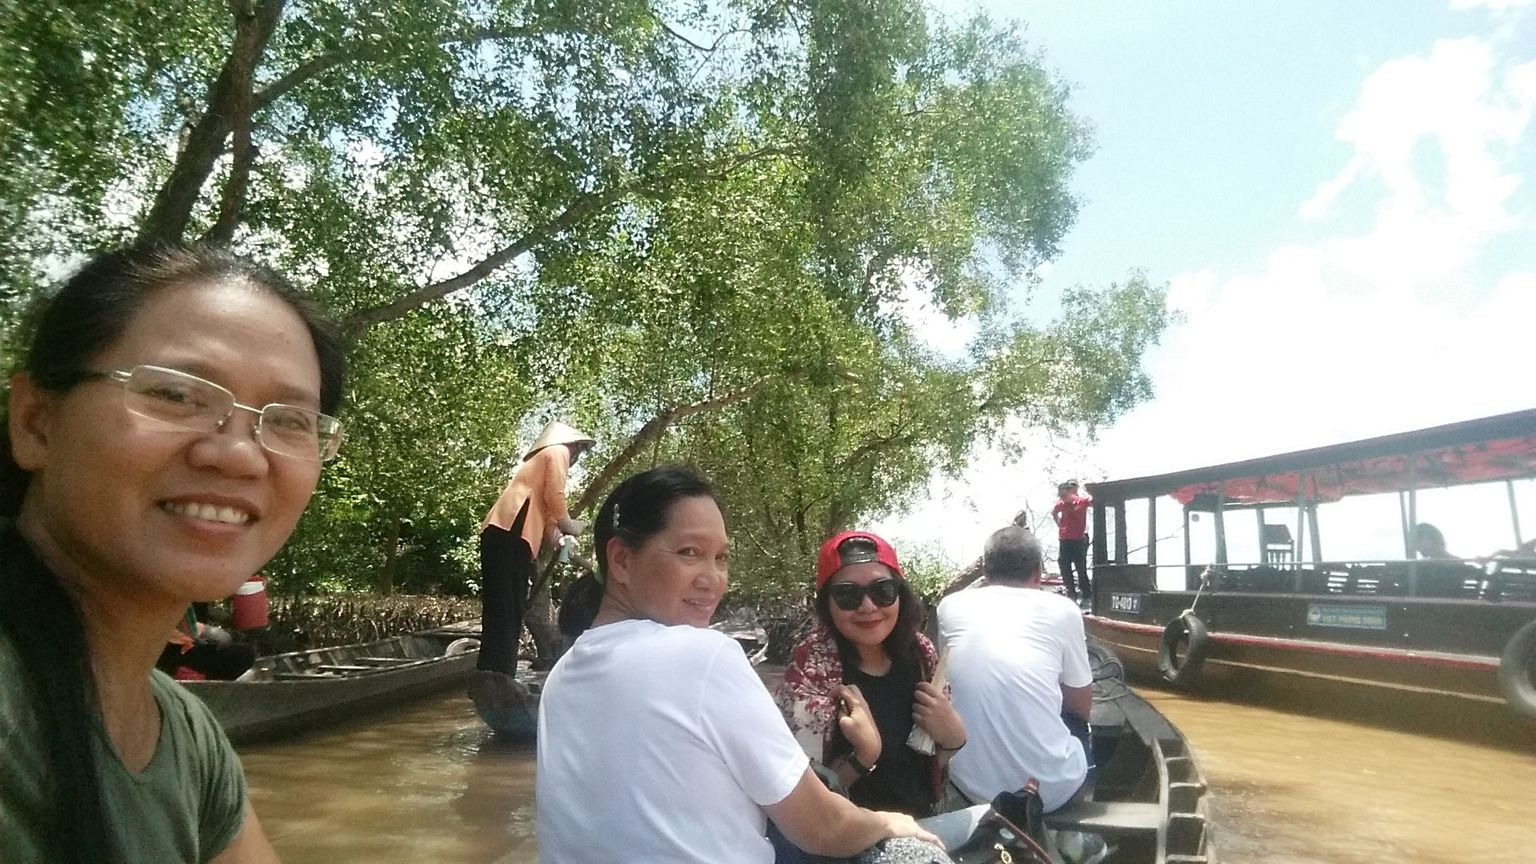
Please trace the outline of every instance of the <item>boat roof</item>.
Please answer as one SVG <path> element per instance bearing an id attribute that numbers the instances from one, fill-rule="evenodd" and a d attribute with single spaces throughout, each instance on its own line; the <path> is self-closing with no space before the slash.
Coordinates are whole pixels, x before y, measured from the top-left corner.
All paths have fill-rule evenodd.
<path id="1" fill-rule="evenodd" d="M 1536 408 L 1440 426 L 1161 475 L 1087 484 L 1086 491 L 1097 500 L 1111 502 L 1170 495 L 1184 504 L 1211 504 L 1219 495 L 1224 504 L 1280 504 L 1297 501 L 1300 487 L 1310 501 L 1329 501 L 1352 495 L 1536 477 Z"/>

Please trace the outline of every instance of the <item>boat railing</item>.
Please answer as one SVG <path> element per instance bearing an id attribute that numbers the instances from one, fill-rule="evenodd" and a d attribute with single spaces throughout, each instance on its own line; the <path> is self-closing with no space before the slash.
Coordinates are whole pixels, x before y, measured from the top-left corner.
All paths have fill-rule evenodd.
<path id="1" fill-rule="evenodd" d="M 1106 577 L 1100 585 L 1110 590 L 1156 591 L 1159 573 L 1181 572 L 1185 590 L 1197 591 L 1203 579 L 1209 578 L 1208 591 L 1234 593 L 1413 597 L 1490 601 L 1536 601 L 1536 559 L 1364 559 L 1318 562 L 1240 562 L 1186 565 L 1104 564 L 1096 566 L 1094 575 Z"/>

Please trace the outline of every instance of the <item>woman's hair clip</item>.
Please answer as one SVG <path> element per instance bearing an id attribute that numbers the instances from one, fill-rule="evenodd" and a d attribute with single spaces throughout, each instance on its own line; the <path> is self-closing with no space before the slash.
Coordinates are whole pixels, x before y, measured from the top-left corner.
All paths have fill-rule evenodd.
<path id="1" fill-rule="evenodd" d="M 620 516 L 620 506 L 618 502 L 615 502 L 612 513 L 611 522 L 611 526 L 616 533 L 619 530 Z"/>

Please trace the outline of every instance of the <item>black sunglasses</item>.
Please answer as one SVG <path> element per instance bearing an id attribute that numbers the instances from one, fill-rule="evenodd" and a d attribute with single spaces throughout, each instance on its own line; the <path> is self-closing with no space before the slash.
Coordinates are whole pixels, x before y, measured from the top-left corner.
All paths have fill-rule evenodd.
<path id="1" fill-rule="evenodd" d="M 892 578 L 884 578 L 865 585 L 849 582 L 834 583 L 828 589 L 829 598 L 836 606 L 844 611 L 854 611 L 860 607 L 866 594 L 880 608 L 888 607 L 895 603 L 900 593 L 900 582 Z"/>

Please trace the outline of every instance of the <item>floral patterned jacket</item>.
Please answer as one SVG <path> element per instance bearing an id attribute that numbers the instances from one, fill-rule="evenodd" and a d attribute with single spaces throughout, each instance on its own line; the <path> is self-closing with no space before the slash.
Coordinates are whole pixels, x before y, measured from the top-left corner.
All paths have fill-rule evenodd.
<path id="1" fill-rule="evenodd" d="M 843 673 L 836 644 L 830 632 L 819 621 L 809 636 L 795 647 L 775 695 L 776 702 L 800 745 L 811 758 L 823 762 L 825 750 L 831 740 L 836 718 L 836 692 L 843 682 Z M 932 642 L 919 632 L 916 636 L 919 652 L 920 680 L 931 680 L 938 663 L 937 652 Z"/>

